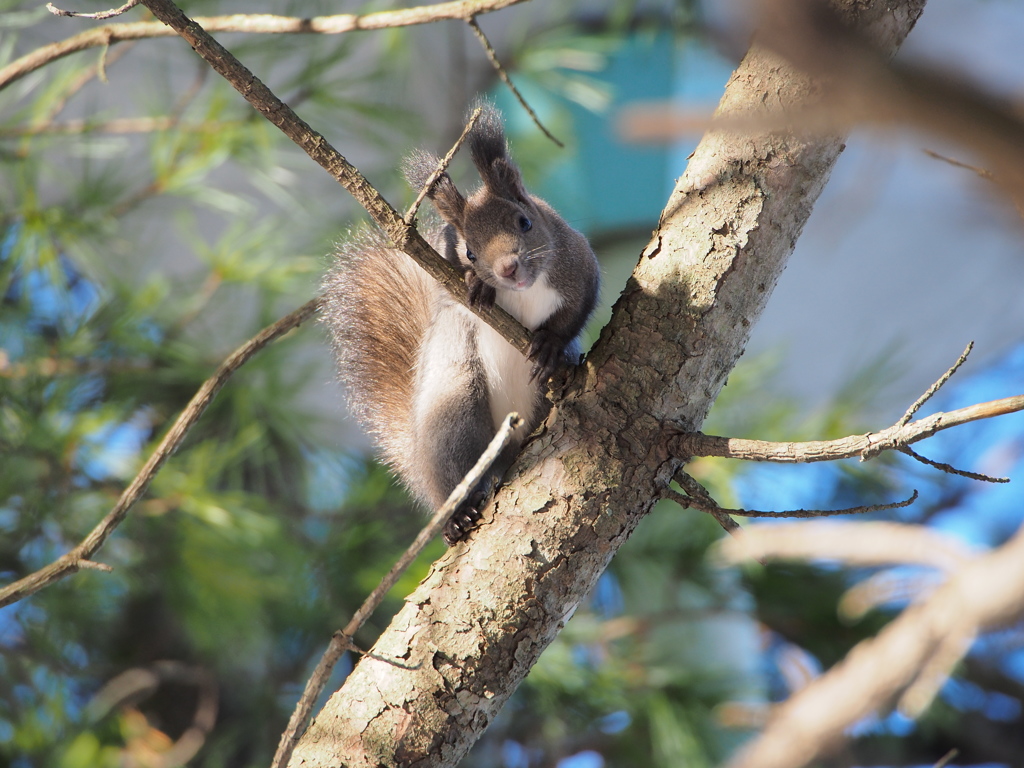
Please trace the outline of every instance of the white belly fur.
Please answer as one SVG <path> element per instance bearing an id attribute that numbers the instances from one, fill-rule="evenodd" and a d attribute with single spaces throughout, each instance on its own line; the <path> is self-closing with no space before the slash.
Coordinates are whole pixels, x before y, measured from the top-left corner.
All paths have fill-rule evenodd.
<path id="1" fill-rule="evenodd" d="M 531 431 L 537 400 L 537 384 L 530 382 L 532 363 L 485 323 L 480 322 L 478 337 L 479 354 L 487 376 L 489 400 L 492 419 L 496 430 L 509 412 L 516 411 L 524 418 Z M 563 297 L 549 285 L 546 275 L 542 274 L 532 287 L 523 291 L 497 290 L 497 303 L 533 332 L 563 304 Z M 517 436 L 523 438 L 525 433 Z"/>

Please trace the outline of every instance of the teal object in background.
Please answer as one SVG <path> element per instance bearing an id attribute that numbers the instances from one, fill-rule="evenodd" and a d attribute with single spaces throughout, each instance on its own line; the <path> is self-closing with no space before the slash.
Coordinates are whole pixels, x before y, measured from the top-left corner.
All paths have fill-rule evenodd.
<path id="1" fill-rule="evenodd" d="M 550 202 L 572 225 L 592 238 L 653 228 L 675 181 L 696 141 L 695 137 L 661 145 L 625 143 L 617 133 L 617 121 L 623 110 L 633 104 L 678 103 L 683 99 L 687 108 L 711 111 L 732 68 L 692 38 L 680 38 L 667 31 L 634 33 L 606 55 L 606 65 L 600 72 L 588 73 L 587 78 L 606 88 L 611 101 L 602 111 L 594 111 L 544 87 L 544 74 L 513 74 L 513 78 L 526 99 L 553 134 L 569 145 L 561 150 L 538 130 L 529 116 L 503 85 L 496 86 L 492 96 L 506 116 L 506 125 L 517 161 L 522 165 L 528 186 Z"/>

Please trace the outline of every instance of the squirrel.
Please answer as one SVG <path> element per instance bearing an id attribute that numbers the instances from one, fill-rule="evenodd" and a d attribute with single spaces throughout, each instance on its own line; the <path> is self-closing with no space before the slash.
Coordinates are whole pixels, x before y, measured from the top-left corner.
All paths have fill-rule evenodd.
<path id="1" fill-rule="evenodd" d="M 334 265 L 324 279 L 325 301 L 322 311 L 351 410 L 373 439 L 378 452 L 416 498 L 437 510 L 487 447 L 507 413 L 516 410 L 524 420 L 492 470 L 446 524 L 443 537 L 449 546 L 465 538 L 480 518 L 480 511 L 525 440 L 542 419 L 545 382 L 560 365 L 580 362 L 579 336 L 597 303 L 600 276 L 598 262 L 586 238 L 568 225 L 546 202 L 526 192 L 519 169 L 510 158 L 499 111 L 487 102 L 466 140 L 483 185 L 464 198 L 444 172 L 426 194 L 445 223 L 424 230 L 426 240 L 464 274 L 468 299 L 472 305 L 489 306 L 496 302 L 533 333 L 528 360 L 482 320 L 453 299 L 412 260 L 375 233 L 364 233 L 339 247 Z M 421 189 L 440 163 L 435 155 L 420 150 L 405 161 L 405 176 L 414 189 Z"/>

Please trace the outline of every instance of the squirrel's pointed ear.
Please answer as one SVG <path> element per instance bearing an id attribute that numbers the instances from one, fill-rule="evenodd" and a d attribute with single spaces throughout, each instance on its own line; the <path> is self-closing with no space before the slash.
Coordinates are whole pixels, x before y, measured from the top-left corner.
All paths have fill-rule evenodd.
<path id="1" fill-rule="evenodd" d="M 457 189 L 447 173 L 443 173 L 439 178 L 433 188 L 428 194 L 442 218 L 461 232 L 466 203 L 465 199 Z"/>
<path id="2" fill-rule="evenodd" d="M 525 202 L 528 198 L 522 182 L 520 171 L 508 155 L 508 150 L 500 114 L 494 106 L 484 101 L 479 104 L 482 112 L 469 137 L 469 141 L 472 159 L 487 189 L 494 194 L 507 199 L 516 200 Z"/>
<path id="3" fill-rule="evenodd" d="M 437 180 L 427 195 L 434 204 L 439 213 L 446 222 L 460 230 L 466 203 L 465 199 L 456 188 L 449 175 L 445 171 Z M 403 170 L 406 180 L 417 193 L 425 185 L 440 163 L 439 159 L 431 153 L 419 151 L 407 157 L 403 164 Z"/>

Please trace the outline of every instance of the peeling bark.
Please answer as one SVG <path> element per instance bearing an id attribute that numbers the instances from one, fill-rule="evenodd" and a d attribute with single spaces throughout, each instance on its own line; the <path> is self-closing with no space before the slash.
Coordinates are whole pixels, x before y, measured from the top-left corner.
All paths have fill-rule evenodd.
<path id="1" fill-rule="evenodd" d="M 456 546 L 440 559 L 376 643 L 317 717 L 294 751 L 290 766 L 453 766 L 463 757 L 596 582 L 610 560 L 683 463 L 670 453 L 667 432 L 698 429 L 742 351 L 842 147 L 842 138 L 732 135 L 714 132 L 705 137 L 669 199 L 657 229 L 614 308 L 613 317 L 584 365 L 574 371 L 553 409 L 467 544 Z M 817 85 L 772 55 L 754 48 L 733 75 L 718 112 L 724 115 L 800 108 L 814 101 Z M 849 1 L 847 11 L 884 46 L 895 49 L 919 16 L 925 0 Z"/>

